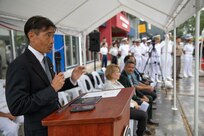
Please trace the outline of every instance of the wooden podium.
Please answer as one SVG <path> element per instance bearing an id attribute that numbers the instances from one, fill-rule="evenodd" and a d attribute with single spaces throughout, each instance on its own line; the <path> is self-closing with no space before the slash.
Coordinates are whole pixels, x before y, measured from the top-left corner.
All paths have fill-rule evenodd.
<path id="1" fill-rule="evenodd" d="M 60 113 L 56 111 L 47 117 L 42 120 L 43 125 L 48 127 L 48 135 L 51 136 L 122 136 L 125 128 L 129 123 L 130 115 L 130 101 L 133 95 L 134 89 L 135 88 L 125 88 L 120 91 L 120 93 L 115 97 L 103 98 L 95 105 L 96 107 L 94 110 L 90 111 L 71 113 L 70 111 L 71 107 L 69 107 L 61 112 Z"/>

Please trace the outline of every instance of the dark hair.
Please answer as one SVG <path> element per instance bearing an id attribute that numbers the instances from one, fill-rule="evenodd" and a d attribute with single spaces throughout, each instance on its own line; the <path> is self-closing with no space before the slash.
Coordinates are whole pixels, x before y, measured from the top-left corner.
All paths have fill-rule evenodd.
<path id="1" fill-rule="evenodd" d="M 124 58 L 124 62 L 125 64 L 127 60 L 128 61 L 131 57 L 135 57 L 132 55 L 128 55 Z"/>
<path id="2" fill-rule="evenodd" d="M 177 36 L 176 39 L 180 39 L 181 37 L 182 36 Z"/>
<path id="3" fill-rule="evenodd" d="M 30 18 L 29 18 L 24 27 L 24 32 L 28 40 L 29 40 L 28 35 L 28 33 L 32 30 L 37 30 L 37 32 L 40 30 L 45 31 L 51 27 L 54 27 L 52 28 L 56 29 L 56 27 L 52 21 L 45 17 L 39 16 L 34 16 Z"/>
<path id="4" fill-rule="evenodd" d="M 132 64 L 136 65 L 135 62 L 131 61 L 133 60 L 128 60 L 125 62 L 125 66 L 129 65 L 127 64 Z"/>

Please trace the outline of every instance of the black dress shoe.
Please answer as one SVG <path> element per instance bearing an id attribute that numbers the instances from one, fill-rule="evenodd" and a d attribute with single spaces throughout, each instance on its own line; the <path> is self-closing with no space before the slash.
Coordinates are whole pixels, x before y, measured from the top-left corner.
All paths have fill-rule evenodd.
<path id="1" fill-rule="evenodd" d="M 152 135 L 151 131 L 147 128 L 146 129 L 144 133 L 147 135 Z"/>
<path id="2" fill-rule="evenodd" d="M 154 121 L 155 120 L 150 119 L 149 121 L 148 119 L 148 124 L 151 125 L 159 126 L 159 123 Z"/>
<path id="3" fill-rule="evenodd" d="M 158 107 L 154 106 L 153 105 L 152 110 L 156 110 L 157 108 Z"/>

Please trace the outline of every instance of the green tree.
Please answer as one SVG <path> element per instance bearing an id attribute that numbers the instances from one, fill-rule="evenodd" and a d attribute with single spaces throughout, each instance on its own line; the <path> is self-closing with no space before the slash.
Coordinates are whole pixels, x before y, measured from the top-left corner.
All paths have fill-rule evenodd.
<path id="1" fill-rule="evenodd" d="M 196 20 L 195 16 L 193 16 L 190 18 L 185 22 L 178 27 L 177 28 L 177 34 L 178 36 L 182 36 L 191 33 L 189 34 L 195 35 L 195 26 Z M 201 33 L 204 28 L 204 10 L 202 10 L 200 14 L 200 35 Z"/>

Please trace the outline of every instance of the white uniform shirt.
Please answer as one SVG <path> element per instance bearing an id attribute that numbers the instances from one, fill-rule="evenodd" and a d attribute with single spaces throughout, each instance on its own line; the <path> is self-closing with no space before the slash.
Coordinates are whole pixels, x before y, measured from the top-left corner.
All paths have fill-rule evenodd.
<path id="1" fill-rule="evenodd" d="M 5 113 L 9 113 L 9 111 L 6 100 L 5 95 L 5 88 L 3 88 L 3 84 L 5 84 L 4 81 L 0 81 L 1 82 L 0 85 L 1 86 L 0 89 L 0 111 Z"/>
<path id="2" fill-rule="evenodd" d="M 160 43 L 156 43 L 158 44 L 155 44 L 155 48 L 157 52 L 157 54 L 160 58 L 161 54 L 161 49 L 162 47 Z"/>
<path id="3" fill-rule="evenodd" d="M 116 56 L 118 55 L 118 48 L 116 47 L 112 47 L 109 52 L 111 55 Z"/>
<path id="4" fill-rule="evenodd" d="M 102 55 L 107 55 L 108 51 L 107 47 L 101 47 L 100 52 Z"/>
<path id="5" fill-rule="evenodd" d="M 173 50 L 173 43 L 174 45 L 173 41 L 169 40 L 167 48 L 167 53 L 170 53 L 171 54 Z M 161 44 L 161 49 L 162 47 L 161 52 L 164 53 L 166 52 L 165 41 L 162 41 Z"/>
<path id="6" fill-rule="evenodd" d="M 120 53 L 121 51 L 121 56 L 127 56 L 129 53 L 129 45 L 127 44 L 121 44 L 119 48 Z"/>
<path id="7" fill-rule="evenodd" d="M 148 47 L 145 43 L 141 43 L 140 45 L 142 49 L 141 52 L 142 50 L 141 54 L 146 55 L 146 53 L 147 53 L 149 48 Z"/>
<path id="8" fill-rule="evenodd" d="M 141 46 L 140 45 L 138 46 L 134 46 L 134 47 L 130 52 L 134 54 L 135 58 L 141 57 L 142 56 L 142 52 L 143 50 Z"/>
<path id="9" fill-rule="evenodd" d="M 194 50 L 194 46 L 191 44 L 187 43 L 184 47 L 183 50 L 185 51 L 185 55 L 192 55 Z"/>

